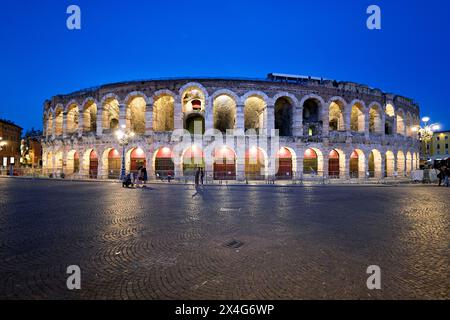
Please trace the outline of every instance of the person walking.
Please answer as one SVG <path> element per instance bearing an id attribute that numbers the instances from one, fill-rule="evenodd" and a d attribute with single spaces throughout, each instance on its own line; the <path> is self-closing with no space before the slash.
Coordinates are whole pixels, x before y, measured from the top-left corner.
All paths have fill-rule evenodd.
<path id="1" fill-rule="evenodd" d="M 445 167 L 439 167 L 441 168 L 437 168 L 438 172 L 437 177 L 439 180 L 439 186 L 441 186 L 443 181 L 445 177 Z"/>
<path id="2" fill-rule="evenodd" d="M 200 172 L 200 168 L 197 168 L 196 172 L 195 173 L 195 186 L 197 187 L 199 184 Z"/>
<path id="3" fill-rule="evenodd" d="M 142 167 L 141 165 L 138 169 L 136 176 L 136 184 L 135 182 L 136 187 L 139 187 L 141 185 L 142 179 Z"/>
<path id="4" fill-rule="evenodd" d="M 450 187 L 450 168 L 446 168 L 444 172 L 444 186 L 449 187 Z"/>
<path id="5" fill-rule="evenodd" d="M 200 178 L 201 184 L 203 187 L 204 181 L 204 170 L 202 167 L 200 170 Z"/>
<path id="6" fill-rule="evenodd" d="M 148 179 L 147 171 L 145 166 L 143 166 L 141 170 L 141 174 L 142 178 L 143 188 L 146 188 L 146 184 Z"/>

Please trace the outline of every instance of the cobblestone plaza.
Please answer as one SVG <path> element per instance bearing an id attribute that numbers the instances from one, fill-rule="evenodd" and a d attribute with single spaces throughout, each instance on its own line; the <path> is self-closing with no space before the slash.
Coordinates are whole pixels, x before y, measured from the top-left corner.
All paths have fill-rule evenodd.
<path id="1" fill-rule="evenodd" d="M 323 186 L 315 187 L 227 186 L 205 187 L 197 192 L 192 186 L 159 184 L 145 189 L 123 189 L 113 183 L 51 181 L 0 178 L 0 299 L 299 299 L 448 299 L 449 282 L 448 259 L 450 199 L 446 188 L 415 186 Z M 66 286 L 66 267 L 77 264 L 81 269 L 81 290 L 69 291 Z M 369 291 L 366 286 L 368 265 L 380 265 L 382 290 Z"/>

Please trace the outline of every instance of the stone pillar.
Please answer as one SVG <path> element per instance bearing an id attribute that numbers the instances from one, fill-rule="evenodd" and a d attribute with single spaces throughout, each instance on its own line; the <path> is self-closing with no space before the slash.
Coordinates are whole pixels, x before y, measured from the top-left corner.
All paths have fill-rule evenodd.
<path id="1" fill-rule="evenodd" d="M 175 130 L 179 129 L 183 129 L 183 115 L 182 108 L 181 97 L 177 96 L 175 100 L 174 107 L 174 128 Z"/>
<path id="2" fill-rule="evenodd" d="M 101 136 L 103 133 L 103 119 L 102 117 L 103 113 L 103 109 L 101 108 L 100 107 L 97 111 L 96 129 L 96 134 L 97 136 Z"/>
<path id="3" fill-rule="evenodd" d="M 53 138 L 56 136 L 56 117 L 55 117 L 52 123 L 52 134 L 51 134 Z"/>
<path id="4" fill-rule="evenodd" d="M 67 113 L 65 112 L 63 113 L 63 117 L 62 132 L 63 130 L 62 135 L 64 139 L 67 135 L 68 128 L 67 127 Z"/>
<path id="5" fill-rule="evenodd" d="M 384 179 L 387 176 L 386 171 L 386 155 L 385 153 L 381 153 L 381 169 L 380 167 L 381 172 L 379 177 L 376 178 Z"/>
<path id="6" fill-rule="evenodd" d="M 213 129 L 214 127 L 214 123 L 213 104 L 211 98 L 209 98 L 209 100 L 205 102 L 205 108 L 204 112 L 205 122 L 205 130 Z"/>
<path id="7" fill-rule="evenodd" d="M 323 108 L 322 113 L 323 111 L 322 118 L 323 123 L 322 130 L 322 135 L 326 137 L 329 136 L 329 105 L 328 108 Z"/>
<path id="8" fill-rule="evenodd" d="M 80 111 L 78 117 L 79 117 L 78 130 L 78 134 L 80 137 L 83 133 L 84 129 L 84 115 L 83 111 Z M 81 159 L 80 162 L 81 164 Z"/>
<path id="9" fill-rule="evenodd" d="M 340 178 L 343 179 L 347 180 L 350 179 L 350 164 L 351 156 L 352 152 L 350 152 L 345 158 L 345 168 L 343 173 Z"/>
<path id="10" fill-rule="evenodd" d="M 151 135 L 153 132 L 153 104 L 148 104 L 146 105 L 145 120 L 145 127 L 146 125 L 145 134 L 147 135 Z"/>
<path id="11" fill-rule="evenodd" d="M 322 176 L 324 177 L 328 177 L 329 171 L 329 154 L 330 153 L 326 152 L 324 153 L 323 154 L 323 169 Z M 320 173 L 319 174 L 320 176 Z"/>
<path id="12" fill-rule="evenodd" d="M 352 106 L 349 104 L 348 104 L 345 109 L 344 114 L 345 129 L 347 132 L 351 132 L 351 110 Z"/>
<path id="13" fill-rule="evenodd" d="M 236 120 L 235 129 L 240 129 L 245 130 L 245 112 L 244 114 L 245 106 L 243 105 L 237 105 L 236 108 Z"/>
<path id="14" fill-rule="evenodd" d="M 369 110 L 366 110 L 364 117 L 364 135 L 367 141 L 368 139 L 369 141 L 370 133 L 370 123 L 369 118 L 370 120 L 370 115 Z"/>
<path id="15" fill-rule="evenodd" d="M 300 179 L 303 175 L 304 165 L 304 152 L 303 148 L 298 148 L 297 159 L 297 166 L 296 179 Z"/>
<path id="16" fill-rule="evenodd" d="M 297 136 L 298 137 L 303 136 L 303 108 L 298 108 L 294 107 L 293 113 L 294 111 L 293 118 L 293 136 Z"/>
<path id="17" fill-rule="evenodd" d="M 273 130 L 275 127 L 275 116 L 274 112 L 275 108 L 273 104 L 268 104 L 266 108 L 264 126 L 264 132 L 265 130 L 266 134 L 270 134 L 271 130 Z"/>
<path id="18" fill-rule="evenodd" d="M 126 111 L 127 107 L 126 104 L 121 103 L 120 105 L 119 103 L 119 127 L 122 128 L 124 126 L 126 126 Z"/>

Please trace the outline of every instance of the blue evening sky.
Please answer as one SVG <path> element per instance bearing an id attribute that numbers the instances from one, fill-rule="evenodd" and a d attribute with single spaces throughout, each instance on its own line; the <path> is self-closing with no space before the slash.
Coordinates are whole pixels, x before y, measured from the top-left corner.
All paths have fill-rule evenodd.
<path id="1" fill-rule="evenodd" d="M 171 1 L 149 0 L 108 1 L 96 0 L 18 0 L 0 2 L 0 117 L 12 120 L 25 128 L 42 127 L 42 102 L 51 96 L 107 83 L 128 80 L 173 77 L 217 76 L 263 78 L 270 72 L 300 74 L 358 82 L 412 98 L 421 104 L 422 113 L 450 129 L 449 105 L 450 97 L 450 1 L 446 0 L 369 0 L 307 0 L 231 0 L 221 1 L 209 0 Z M 382 10 L 382 31 L 369 31 L 366 27 L 366 8 L 371 4 L 378 4 Z M 82 12 L 82 31 L 69 31 L 66 27 L 66 8 L 72 4 L 80 5 Z"/>

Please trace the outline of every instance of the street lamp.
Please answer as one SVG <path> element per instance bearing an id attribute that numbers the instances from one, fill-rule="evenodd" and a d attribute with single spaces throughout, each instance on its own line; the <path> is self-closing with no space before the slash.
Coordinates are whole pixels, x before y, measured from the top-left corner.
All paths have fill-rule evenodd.
<path id="1" fill-rule="evenodd" d="M 129 143 L 130 139 L 134 137 L 135 133 L 131 131 L 127 131 L 125 130 L 126 126 L 122 124 L 121 128 L 116 131 L 115 134 L 118 140 L 120 146 L 122 146 L 122 156 L 121 171 L 120 180 L 123 180 L 126 174 L 125 165 L 125 148 Z"/>
<path id="2" fill-rule="evenodd" d="M 430 141 L 432 140 L 434 132 L 440 129 L 440 125 L 436 123 L 432 124 L 429 124 L 431 118 L 427 117 L 422 117 L 423 126 L 416 126 L 412 128 L 413 131 L 418 133 L 420 141 L 424 142 L 425 144 L 426 151 L 425 152 L 426 160 L 428 160 L 428 150 L 427 146 Z"/>

